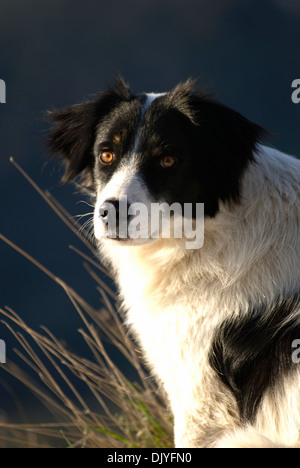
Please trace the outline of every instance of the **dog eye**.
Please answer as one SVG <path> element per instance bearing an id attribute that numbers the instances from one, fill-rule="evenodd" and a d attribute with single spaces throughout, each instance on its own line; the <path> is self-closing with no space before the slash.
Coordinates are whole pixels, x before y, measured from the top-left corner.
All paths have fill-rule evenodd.
<path id="1" fill-rule="evenodd" d="M 175 157 L 171 156 L 166 156 L 162 158 L 160 164 L 161 162 L 161 166 L 165 168 L 169 168 L 173 166 L 176 162 L 176 161 Z"/>
<path id="2" fill-rule="evenodd" d="M 114 153 L 110 151 L 102 151 L 99 156 L 100 160 L 103 164 L 111 164 L 113 162 L 114 158 Z"/>

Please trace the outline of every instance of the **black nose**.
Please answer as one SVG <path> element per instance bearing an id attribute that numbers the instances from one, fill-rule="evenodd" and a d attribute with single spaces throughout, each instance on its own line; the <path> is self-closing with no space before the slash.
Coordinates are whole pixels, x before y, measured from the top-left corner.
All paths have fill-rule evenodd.
<path id="1" fill-rule="evenodd" d="M 101 206 L 99 210 L 99 216 L 104 225 L 104 229 L 110 238 L 126 239 L 128 230 L 128 211 L 129 205 L 127 199 L 110 199 L 105 201 Z"/>
<path id="2" fill-rule="evenodd" d="M 104 224 L 107 224 L 108 220 L 110 216 L 115 216 L 116 220 L 120 219 L 119 218 L 119 200 L 106 200 L 101 206 L 99 211 L 99 215 L 101 219 Z"/>

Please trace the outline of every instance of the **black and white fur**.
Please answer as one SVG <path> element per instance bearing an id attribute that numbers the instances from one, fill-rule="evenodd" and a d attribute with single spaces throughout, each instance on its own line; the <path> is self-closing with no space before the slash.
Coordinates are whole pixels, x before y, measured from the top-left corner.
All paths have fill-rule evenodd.
<path id="1" fill-rule="evenodd" d="M 102 256 L 113 268 L 126 315 L 127 324 L 141 346 L 148 364 L 167 394 L 175 421 L 175 443 L 177 447 L 270 447 L 299 445 L 300 411 L 300 367 L 292 361 L 292 341 L 300 337 L 300 161 L 262 144 L 265 132 L 262 128 L 196 89 L 191 81 L 179 85 L 171 91 L 163 94 L 133 94 L 120 78 L 111 88 L 98 94 L 93 100 L 50 113 L 54 126 L 49 138 L 51 149 L 66 160 L 65 182 L 81 176 L 81 182 L 95 197 L 94 232 Z M 117 202 L 122 195 L 128 196 L 128 202 L 205 203 L 204 245 L 201 249 L 187 250 L 182 239 L 133 240 L 103 239 L 103 223 L 99 210 L 108 199 Z M 110 150 L 114 156 L 113 162 L 106 166 L 99 161 L 99 153 Z M 177 161 L 170 169 L 161 166 L 164 155 L 172 155 Z"/>

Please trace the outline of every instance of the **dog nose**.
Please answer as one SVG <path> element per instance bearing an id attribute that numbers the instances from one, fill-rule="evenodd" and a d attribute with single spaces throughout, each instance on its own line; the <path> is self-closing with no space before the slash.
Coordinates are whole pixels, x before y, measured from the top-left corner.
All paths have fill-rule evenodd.
<path id="1" fill-rule="evenodd" d="M 128 211 L 129 205 L 126 197 L 118 199 L 113 199 L 105 200 L 101 206 L 99 210 L 99 217 L 102 222 L 104 226 L 103 227 L 106 234 L 110 238 L 126 239 L 128 236 Z"/>
<path id="2" fill-rule="evenodd" d="M 99 213 L 100 218 L 104 224 L 107 224 L 110 212 L 114 211 L 113 212 L 117 220 L 119 217 L 119 200 L 115 200 L 111 199 L 113 200 L 107 200 L 102 204 L 100 208 Z"/>

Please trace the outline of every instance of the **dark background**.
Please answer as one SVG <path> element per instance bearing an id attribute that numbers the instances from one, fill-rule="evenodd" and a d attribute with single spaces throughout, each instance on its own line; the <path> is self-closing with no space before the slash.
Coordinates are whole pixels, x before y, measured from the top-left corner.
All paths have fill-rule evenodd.
<path id="1" fill-rule="evenodd" d="M 0 232 L 25 249 L 57 275 L 63 278 L 95 306 L 99 308 L 99 297 L 94 284 L 81 265 L 81 260 L 67 247 L 70 243 L 82 249 L 81 243 L 51 211 L 8 160 L 12 155 L 43 189 L 49 189 L 73 215 L 85 213 L 89 207 L 76 203 L 84 197 L 73 194 L 74 186 L 59 187 L 61 169 L 53 163 L 45 164 L 46 151 L 42 140 L 48 128 L 42 117 L 45 109 L 60 107 L 84 100 L 111 81 L 111 77 L 121 73 L 136 92 L 159 92 L 167 90 L 191 76 L 199 78 L 199 82 L 217 94 L 220 100 L 273 132 L 271 144 L 286 152 L 300 155 L 299 129 L 300 106 L 291 102 L 291 82 L 300 76 L 300 4 L 298 0 L 150 0 L 111 1 L 88 0 L 81 2 L 72 0 L 0 0 L 0 79 L 5 80 L 7 89 L 6 104 L 0 104 Z M 29 262 L 4 244 L 0 243 L 1 274 L 0 285 L 0 307 L 10 306 L 28 323 L 35 328 L 42 324 L 48 327 L 61 339 L 78 352 L 86 352 L 77 330 L 81 324 L 72 305 L 62 290 Z M 12 394 L 25 406 L 29 420 L 34 413 L 33 401 L 20 385 L 0 368 L 0 416 L 9 421 L 20 420 Z M 7 361 L 15 361 L 13 338 L 6 327 L 0 323 L 0 339 L 7 341 Z"/>

